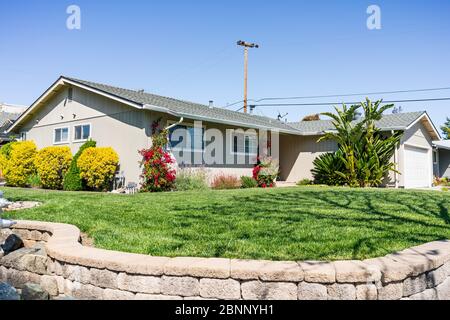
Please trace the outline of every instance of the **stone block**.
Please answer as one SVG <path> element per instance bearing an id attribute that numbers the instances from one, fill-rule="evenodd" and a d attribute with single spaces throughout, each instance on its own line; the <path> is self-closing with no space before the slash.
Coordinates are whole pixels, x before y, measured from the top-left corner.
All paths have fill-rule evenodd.
<path id="1" fill-rule="evenodd" d="M 437 295 L 439 300 L 450 300 L 450 278 L 447 278 L 444 282 L 436 287 Z"/>
<path id="2" fill-rule="evenodd" d="M 29 230 L 23 229 L 14 229 L 13 232 L 15 234 L 21 238 L 23 240 L 31 240 L 31 232 Z"/>
<path id="3" fill-rule="evenodd" d="M 184 297 L 189 296 L 198 296 L 200 291 L 199 287 L 200 287 L 198 279 L 190 277 L 181 277 L 163 276 L 161 283 L 161 291 L 163 295 L 182 296 Z"/>
<path id="4" fill-rule="evenodd" d="M 264 281 L 285 282 L 299 282 L 303 280 L 304 276 L 303 271 L 299 264 L 295 262 L 282 262 L 274 261 L 263 265 L 259 272 L 259 278 Z"/>
<path id="5" fill-rule="evenodd" d="M 377 287 L 373 284 L 362 284 L 356 286 L 356 299 L 359 300 L 377 300 L 378 298 L 378 292 Z"/>
<path id="6" fill-rule="evenodd" d="M 381 278 L 381 272 L 378 266 L 371 264 L 366 264 L 361 261 L 352 260 L 354 261 L 337 261 L 333 263 L 335 268 L 336 276 L 336 281 L 340 283 L 362 283 L 379 281 Z"/>
<path id="7" fill-rule="evenodd" d="M 437 300 L 438 298 L 437 291 L 434 287 L 433 289 L 428 289 L 422 292 L 412 295 L 408 297 L 411 300 Z"/>
<path id="8" fill-rule="evenodd" d="M 390 259 L 386 257 L 376 258 L 362 261 L 366 264 L 375 266 L 379 268 L 381 272 L 381 279 L 383 283 L 397 282 L 405 279 L 413 273 L 413 269 L 406 264 Z"/>
<path id="9" fill-rule="evenodd" d="M 161 293 L 161 278 L 159 277 L 148 276 L 128 275 L 124 273 L 120 273 L 117 279 L 118 289 L 128 291 L 139 293 L 157 294 Z"/>
<path id="10" fill-rule="evenodd" d="M 91 268 L 90 271 L 90 283 L 94 286 L 102 288 L 117 289 L 117 282 L 118 274 L 115 272 L 110 271 L 106 269 L 99 269 Z"/>
<path id="11" fill-rule="evenodd" d="M 103 294 L 104 290 L 98 287 L 92 285 L 88 285 L 75 282 L 74 281 L 72 288 L 72 295 L 75 299 L 82 300 L 103 300 Z"/>
<path id="12" fill-rule="evenodd" d="M 324 262 L 316 261 L 306 261 L 304 262 L 299 262 L 299 264 L 302 269 L 304 273 L 304 281 L 312 283 L 334 283 L 336 280 L 335 269 L 333 263 Z"/>
<path id="13" fill-rule="evenodd" d="M 18 271 L 13 269 L 9 269 L 7 273 L 7 282 L 11 285 L 15 287 L 20 289 L 24 287 L 25 284 L 30 283 L 40 284 L 40 280 L 41 276 L 40 275 L 25 271 Z"/>
<path id="14" fill-rule="evenodd" d="M 426 274 L 427 287 L 430 288 L 434 288 L 446 280 L 447 276 L 447 271 L 444 266 L 432 271 L 431 271 Z"/>
<path id="15" fill-rule="evenodd" d="M 32 230 L 30 233 L 30 235 L 28 239 L 26 240 L 41 241 L 42 241 L 42 233 L 36 230 Z"/>
<path id="16" fill-rule="evenodd" d="M 125 291 L 110 289 L 105 289 L 103 293 L 103 299 L 106 300 L 134 300 L 135 298 L 135 294 Z"/>
<path id="17" fill-rule="evenodd" d="M 298 296 L 298 289 L 297 285 L 293 283 L 273 282 L 249 281 L 241 284 L 242 299 L 247 300 L 297 300 Z"/>
<path id="18" fill-rule="evenodd" d="M 327 292 L 327 287 L 324 285 L 320 284 L 316 284 L 304 282 L 301 282 L 298 286 L 298 299 L 301 300 L 326 300 L 328 299 Z"/>
<path id="19" fill-rule="evenodd" d="M 230 264 L 231 270 L 231 278 L 241 280 L 258 280 L 260 271 L 269 261 L 246 260 L 232 259 Z"/>
<path id="20" fill-rule="evenodd" d="M 45 256 L 39 255 L 35 255 L 34 258 L 34 264 L 31 269 L 27 269 L 28 271 L 37 273 L 43 275 L 47 274 L 47 266 L 48 258 Z"/>
<path id="21" fill-rule="evenodd" d="M 71 265 L 67 264 L 62 267 L 63 271 L 63 277 L 67 279 L 85 284 L 89 284 L 91 280 L 91 274 L 88 268 L 76 265 Z"/>
<path id="22" fill-rule="evenodd" d="M 6 282 L 7 278 L 7 268 L 1 265 L 0 266 L 0 282 Z"/>
<path id="23" fill-rule="evenodd" d="M 49 295 L 40 285 L 33 283 L 28 283 L 24 285 L 22 289 L 21 296 L 23 300 L 49 300 Z"/>
<path id="24" fill-rule="evenodd" d="M 328 295 L 328 299 L 331 300 L 355 300 L 356 298 L 356 289 L 354 285 L 350 284 L 340 284 L 337 283 L 330 285 L 327 287 Z"/>
<path id="25" fill-rule="evenodd" d="M 183 300 L 183 298 L 179 296 L 161 295 L 155 295 L 138 293 L 135 297 L 135 300 Z"/>
<path id="26" fill-rule="evenodd" d="M 241 295 L 240 283 L 238 281 L 231 279 L 224 280 L 222 279 L 200 279 L 200 296 L 204 298 L 215 298 L 225 300 L 239 300 Z"/>
<path id="27" fill-rule="evenodd" d="M 403 284 L 404 283 L 400 282 L 395 283 L 393 282 L 388 284 L 381 286 L 383 287 L 378 288 L 378 299 L 381 300 L 398 300 L 402 298 L 403 296 Z"/>
<path id="28" fill-rule="evenodd" d="M 41 278 L 40 287 L 41 285 L 42 289 L 46 291 L 51 296 L 56 296 L 59 294 L 59 290 L 58 283 L 56 277 L 57 276 L 53 276 L 43 275 Z"/>
<path id="29" fill-rule="evenodd" d="M 189 276 L 201 278 L 218 278 L 225 279 L 230 277 L 230 259 L 212 258 L 198 258 L 180 257 L 170 259 L 165 265 L 164 268 L 164 274 L 171 276 Z"/>
<path id="30" fill-rule="evenodd" d="M 216 301 L 220 299 L 211 298 L 195 297 L 184 297 L 183 301 L 184 300 L 189 301 Z"/>
<path id="31" fill-rule="evenodd" d="M 54 276 L 56 280 L 58 288 L 58 292 L 61 294 L 64 294 L 65 290 L 65 281 L 67 281 L 63 278 L 65 277 L 59 276 Z"/>
<path id="32" fill-rule="evenodd" d="M 401 263 L 410 266 L 412 270 L 411 276 L 416 276 L 434 269 L 436 269 L 442 265 L 441 263 L 442 259 L 437 256 L 432 255 L 431 253 L 421 252 L 417 250 L 407 249 L 402 251 L 388 255 L 385 257 Z"/>
<path id="33" fill-rule="evenodd" d="M 65 265 L 61 264 L 59 261 L 55 260 L 50 260 L 52 261 L 48 261 L 47 268 L 48 275 L 49 274 L 54 274 L 59 276 L 63 276 L 64 274 L 64 269 Z"/>
<path id="34" fill-rule="evenodd" d="M 427 279 L 425 274 L 415 277 L 411 277 L 404 280 L 403 285 L 403 297 L 407 297 L 411 295 L 419 293 L 426 290 L 427 288 Z"/>

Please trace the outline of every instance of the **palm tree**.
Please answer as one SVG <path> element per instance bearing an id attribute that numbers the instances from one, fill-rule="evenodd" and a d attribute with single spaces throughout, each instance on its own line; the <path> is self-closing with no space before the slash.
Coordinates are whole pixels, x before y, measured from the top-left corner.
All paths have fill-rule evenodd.
<path id="1" fill-rule="evenodd" d="M 314 176 L 324 180 L 328 172 L 332 172 L 341 177 L 346 185 L 354 187 L 358 186 L 363 187 L 376 186 L 380 185 L 382 181 L 389 171 L 395 171 L 395 164 L 391 162 L 392 157 L 396 146 L 399 142 L 401 137 L 401 133 L 395 133 L 389 137 L 385 137 L 376 126 L 376 121 L 381 120 L 384 112 L 394 106 L 392 105 L 382 105 L 382 100 L 373 102 L 366 98 L 366 101 L 354 106 L 348 107 L 344 105 L 340 108 L 335 107 L 336 113 L 323 113 L 323 115 L 331 118 L 335 130 L 328 132 L 317 141 L 333 140 L 339 145 L 339 151 L 334 156 L 322 157 L 315 161 L 315 168 L 313 172 Z M 363 119 L 354 120 L 360 108 L 363 110 Z M 333 175 L 332 182 L 337 181 L 335 175 Z M 339 167 L 339 171 L 335 169 Z"/>

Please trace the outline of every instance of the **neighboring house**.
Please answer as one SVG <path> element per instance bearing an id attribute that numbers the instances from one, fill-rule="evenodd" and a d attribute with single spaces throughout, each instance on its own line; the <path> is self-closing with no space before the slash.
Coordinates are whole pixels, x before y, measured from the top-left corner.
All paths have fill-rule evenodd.
<path id="1" fill-rule="evenodd" d="M 436 176 L 441 178 L 444 177 L 450 178 L 450 140 L 445 140 L 441 141 L 434 141 L 435 149 L 433 159 L 435 174 Z"/>
<path id="2" fill-rule="evenodd" d="M 26 108 L 25 106 L 21 106 L 2 103 L 0 103 L 0 145 L 3 145 L 11 141 L 12 136 L 6 133 L 7 130 L 14 122 Z"/>
<path id="3" fill-rule="evenodd" d="M 152 122 L 160 118 L 163 126 L 174 124 L 178 127 L 191 128 L 195 120 L 201 121 L 204 129 L 215 129 L 224 133 L 229 129 L 250 129 L 276 131 L 272 137 L 279 136 L 280 178 L 285 181 L 294 182 L 304 178 L 312 178 L 313 159 L 326 152 L 335 151 L 337 147 L 333 141 L 317 143 L 318 138 L 326 131 L 334 129 L 330 121 L 318 121 L 294 123 L 284 123 L 274 119 L 217 108 L 155 95 L 62 76 L 32 104 L 7 131 L 19 135 L 26 140 L 34 140 L 39 148 L 54 145 L 69 145 L 75 153 L 81 144 L 89 138 L 96 139 L 98 146 L 112 146 L 120 155 L 120 171 L 126 178 L 128 182 L 138 182 L 141 171 L 139 167 L 140 158 L 138 150 L 151 146 Z M 392 174 L 386 182 L 387 186 L 408 187 L 431 187 L 433 175 L 432 140 L 440 140 L 440 136 L 426 112 L 409 113 L 386 115 L 377 125 L 389 134 L 393 130 L 400 130 L 406 132 L 393 158 L 402 174 Z M 245 133 L 243 149 L 236 147 L 237 136 L 231 136 L 224 144 L 223 157 L 242 155 L 248 157 L 257 155 L 258 145 L 258 138 L 251 134 Z M 220 165 L 205 165 L 212 176 L 221 173 L 239 176 L 252 174 L 253 165 L 249 164 Z M 202 153 L 205 143 L 198 148 L 191 147 L 193 151 Z M 182 117 L 183 123 L 176 125 Z"/>

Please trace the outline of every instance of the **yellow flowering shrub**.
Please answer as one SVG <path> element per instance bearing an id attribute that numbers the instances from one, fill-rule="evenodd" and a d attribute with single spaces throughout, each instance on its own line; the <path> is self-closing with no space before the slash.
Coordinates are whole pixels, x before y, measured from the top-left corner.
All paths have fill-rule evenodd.
<path id="1" fill-rule="evenodd" d="M 57 190 L 62 189 L 64 176 L 69 168 L 72 158 L 72 154 L 70 148 L 66 146 L 62 147 L 47 147 L 40 150 L 37 154 L 34 162 L 43 188 L 48 189 L 53 189 Z"/>
<path id="2" fill-rule="evenodd" d="M 103 191 L 108 189 L 117 169 L 119 161 L 119 158 L 116 152 L 110 147 L 104 148 L 86 148 L 78 159 L 77 164 L 80 171 L 80 177 L 85 181 L 87 186 L 92 189 Z"/>
<path id="3" fill-rule="evenodd" d="M 28 178 L 36 172 L 34 161 L 37 151 L 35 143 L 31 141 L 24 141 L 22 142 L 17 142 L 12 145 L 8 160 L 2 159 L 2 164 L 3 174 L 7 184 L 11 186 L 23 187 L 27 186 Z"/>

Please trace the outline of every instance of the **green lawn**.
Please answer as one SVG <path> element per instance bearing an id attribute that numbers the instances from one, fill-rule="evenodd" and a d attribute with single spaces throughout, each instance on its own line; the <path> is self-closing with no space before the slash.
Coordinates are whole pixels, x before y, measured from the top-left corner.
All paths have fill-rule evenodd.
<path id="1" fill-rule="evenodd" d="M 4 188 L 5 196 L 11 200 L 34 200 L 43 202 L 42 207 L 6 214 L 9 218 L 39 220 L 74 224 L 93 238 L 97 247 L 130 252 L 167 256 L 186 256 L 289 260 L 315 259 L 319 260 L 358 259 L 380 256 L 412 246 L 440 239 L 450 239 L 450 194 L 441 192 L 389 190 L 363 190 L 311 187 L 299 187 L 287 189 L 186 192 L 158 194 L 140 194 L 133 196 L 91 193 L 75 193 Z"/>

